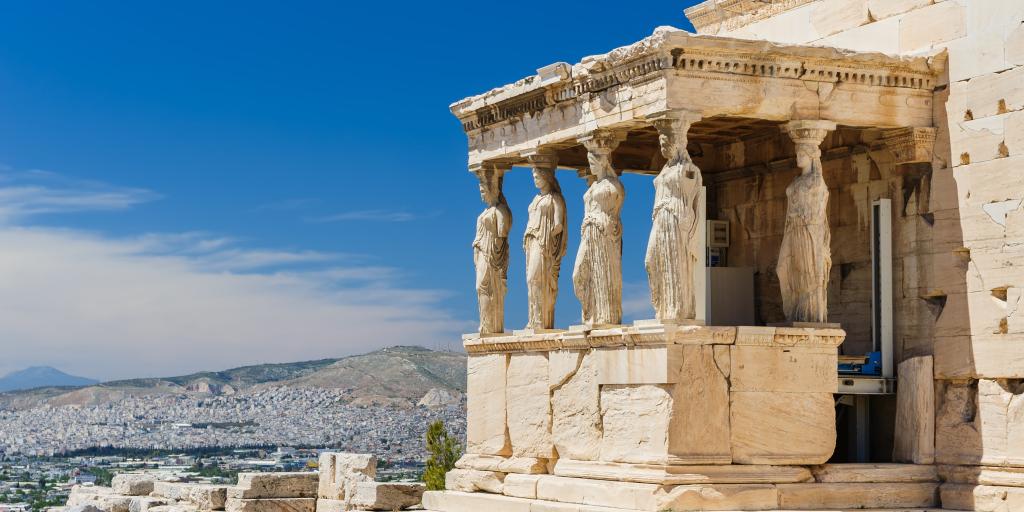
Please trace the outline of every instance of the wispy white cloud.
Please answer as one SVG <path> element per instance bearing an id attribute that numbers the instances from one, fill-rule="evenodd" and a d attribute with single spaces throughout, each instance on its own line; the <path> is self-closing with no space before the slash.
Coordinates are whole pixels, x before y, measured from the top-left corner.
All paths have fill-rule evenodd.
<path id="1" fill-rule="evenodd" d="M 18 172 L 8 170 L 0 175 L 0 222 L 12 222 L 39 215 L 83 212 L 88 211 L 111 211 L 128 209 L 139 204 L 158 199 L 158 195 L 146 189 L 115 187 L 98 182 L 68 179 L 51 172 L 38 170 Z"/>
<path id="2" fill-rule="evenodd" d="M 397 222 L 406 222 L 415 220 L 418 218 L 415 214 L 403 211 L 381 210 L 360 210 L 356 211 L 345 212 L 324 216 L 307 218 L 307 222 L 320 223 L 324 223 L 354 221 Z"/>
<path id="3" fill-rule="evenodd" d="M 31 219 L 57 188 L 36 184 L 40 191 L 21 193 L 25 203 L 0 226 L 0 374 L 32 365 L 52 365 L 68 372 L 106 379 L 171 374 L 265 362 L 293 361 L 359 353 L 394 344 L 438 345 L 458 338 L 458 333 L 472 328 L 469 322 L 454 318 L 443 306 L 447 292 L 409 287 L 401 270 L 364 263 L 366 259 L 316 251 L 251 248 L 232 237 L 199 232 L 142 234 L 132 237 L 116 237 L 98 233 L 33 225 Z M 45 211 L 55 213 L 128 208 L 152 194 L 126 193 L 122 199 L 90 199 L 102 186 L 60 186 L 60 194 L 64 199 Z M 0 198 L 18 196 L 8 174 L 0 171 Z M 115 187 L 105 189 L 117 196 Z"/>

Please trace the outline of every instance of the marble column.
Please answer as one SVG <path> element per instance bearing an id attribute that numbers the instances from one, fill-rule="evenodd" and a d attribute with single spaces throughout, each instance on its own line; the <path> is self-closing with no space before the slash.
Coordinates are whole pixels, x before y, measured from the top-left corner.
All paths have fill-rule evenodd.
<path id="1" fill-rule="evenodd" d="M 587 151 L 590 170 L 594 178 L 584 195 L 584 217 L 581 230 L 581 239 L 573 274 L 574 290 L 582 306 L 582 321 L 586 326 L 621 324 L 622 319 L 622 228 L 620 215 L 625 195 L 625 190 L 611 164 L 611 154 L 623 139 L 624 135 L 606 131 L 596 131 L 579 139 Z"/>
<path id="2" fill-rule="evenodd" d="M 823 177 L 820 145 L 828 133 L 836 128 L 835 122 L 819 120 L 805 120 L 786 123 L 782 128 L 791 138 L 796 146 L 796 161 L 801 173 L 786 189 L 787 209 L 785 228 L 777 269 L 786 320 L 790 322 L 825 323 L 828 317 L 827 298 L 828 281 L 832 264 L 830 248 L 831 237 L 827 214 L 829 192 Z"/>
<path id="3" fill-rule="evenodd" d="M 478 178 L 481 198 L 487 206 L 477 218 L 476 233 L 473 243 L 473 250 L 480 322 L 479 331 L 481 335 L 502 333 L 504 329 L 504 301 L 507 290 L 507 274 L 509 262 L 509 247 L 508 236 L 512 221 L 511 212 L 503 193 L 503 175 L 511 166 L 490 164 L 486 163 L 474 171 Z"/>
<path id="4" fill-rule="evenodd" d="M 527 227 L 524 234 L 523 245 L 526 257 L 526 271 L 528 298 L 528 316 L 527 329 L 541 330 L 554 328 L 554 315 L 558 292 L 558 282 L 561 264 L 567 248 L 566 219 L 566 205 L 555 172 L 558 160 L 556 152 L 545 150 L 539 150 L 526 155 L 533 169 L 533 179 L 538 192 L 529 206 Z"/>
<path id="5" fill-rule="evenodd" d="M 698 210 L 702 186 L 701 171 L 692 161 L 687 151 L 688 133 L 691 125 L 700 119 L 700 114 L 684 111 L 671 111 L 652 120 L 658 130 L 660 149 L 667 162 L 654 180 L 655 196 L 651 230 L 645 260 L 653 304 L 657 319 L 663 322 L 677 322 L 694 319 L 696 315 L 696 304 L 694 284 L 694 273 L 699 260 L 698 253 L 704 246 L 698 238 L 700 214 Z"/>

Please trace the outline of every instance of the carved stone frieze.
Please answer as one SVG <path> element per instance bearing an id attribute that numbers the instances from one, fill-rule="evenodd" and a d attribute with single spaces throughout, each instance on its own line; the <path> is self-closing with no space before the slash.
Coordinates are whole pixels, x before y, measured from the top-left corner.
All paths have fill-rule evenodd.
<path id="1" fill-rule="evenodd" d="M 894 156 L 895 164 L 924 163 L 932 162 L 936 137 L 936 128 L 918 128 L 908 127 L 886 131 L 883 135 L 882 141 Z"/>
<path id="2" fill-rule="evenodd" d="M 697 79 L 788 79 L 809 82 L 841 83 L 865 86 L 932 91 L 940 62 L 923 58 L 893 57 L 871 54 L 859 54 L 826 48 L 776 45 L 762 41 L 746 41 L 693 35 L 679 30 L 659 29 L 655 34 L 636 43 L 599 56 L 590 57 L 575 65 L 560 63 L 543 68 L 535 75 L 506 86 L 454 103 L 450 109 L 462 121 L 465 132 L 475 132 L 504 122 L 533 116 L 548 109 L 570 102 L 586 101 L 593 95 L 618 86 L 635 85 L 663 77 L 670 71 Z"/>

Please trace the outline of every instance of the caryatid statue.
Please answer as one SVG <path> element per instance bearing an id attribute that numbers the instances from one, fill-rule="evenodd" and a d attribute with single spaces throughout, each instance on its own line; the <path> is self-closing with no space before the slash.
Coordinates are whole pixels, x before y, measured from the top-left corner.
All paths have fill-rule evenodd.
<path id="1" fill-rule="evenodd" d="M 622 319 L 622 229 L 620 214 L 625 195 L 625 190 L 611 164 L 611 154 L 621 140 L 617 135 L 605 132 L 596 132 L 581 139 L 588 153 L 588 160 L 594 179 L 584 195 L 584 217 L 581 230 L 581 239 L 573 274 L 574 290 L 582 306 L 582 322 L 587 325 L 620 324 Z"/>
<path id="2" fill-rule="evenodd" d="M 504 301 L 507 289 L 507 273 L 509 262 L 509 247 L 508 236 L 512 221 L 512 215 L 502 190 L 503 174 L 506 168 L 485 164 L 476 174 L 479 180 L 481 198 L 487 206 L 477 219 L 476 230 L 473 246 L 480 323 L 479 334 L 495 334 L 504 332 Z"/>
<path id="3" fill-rule="evenodd" d="M 565 230 L 566 208 L 559 184 L 555 175 L 557 156 L 552 153 L 536 153 L 527 157 L 533 167 L 533 179 L 538 192 L 529 206 L 529 216 L 522 244 L 526 255 L 526 271 L 528 294 L 528 329 L 552 329 L 554 325 L 554 314 L 558 291 L 558 284 L 561 262 L 566 252 L 567 238 Z"/>
<path id="4" fill-rule="evenodd" d="M 827 215 L 829 192 L 822 174 L 821 154 L 820 145 L 826 135 L 836 127 L 835 123 L 828 121 L 791 121 L 782 127 L 796 145 L 796 162 L 802 173 L 786 188 L 787 208 L 785 228 L 777 269 L 780 285 L 784 311 L 787 321 L 796 322 L 823 323 L 827 321 L 827 288 L 832 263 L 830 249 L 831 236 Z"/>
<path id="5" fill-rule="evenodd" d="M 700 216 L 698 210 L 702 185 L 701 171 L 692 161 L 686 149 L 688 141 L 687 133 L 692 123 L 700 119 L 697 114 L 686 112 L 672 112 L 653 121 L 659 132 L 660 149 L 667 162 L 654 180 L 655 196 L 651 230 L 645 260 L 653 304 L 657 319 L 663 321 L 680 321 L 696 318 L 694 274 L 702 245 L 697 238 Z"/>

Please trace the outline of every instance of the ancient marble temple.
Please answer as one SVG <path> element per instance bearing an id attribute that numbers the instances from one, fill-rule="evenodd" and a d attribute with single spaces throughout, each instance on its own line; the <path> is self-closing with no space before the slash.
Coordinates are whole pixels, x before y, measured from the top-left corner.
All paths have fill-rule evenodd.
<path id="1" fill-rule="evenodd" d="M 890 510 L 1024 511 L 1024 327 L 1017 314 L 1024 274 L 1018 255 L 1024 244 L 1024 119 L 1019 75 L 1024 72 L 1024 3 L 1010 0 L 709 0 L 686 11 L 698 34 L 663 27 L 639 42 L 579 61 L 543 66 L 536 74 L 451 105 L 468 138 L 468 168 L 479 181 L 483 199 L 473 248 L 481 329 L 462 338 L 469 360 L 467 452 L 447 476 L 447 490 L 424 494 L 424 508 L 438 512 L 501 511 Z M 623 318 L 623 270 L 634 265 L 646 270 L 651 301 L 648 318 Z M 888 351 L 873 389 L 840 375 L 840 364 L 875 350 Z M 521 179 L 535 183 L 536 195 L 525 212 L 511 211 L 502 192 L 503 178 Z M 650 225 L 625 224 L 621 212 L 653 203 Z M 525 268 L 509 268 L 509 237 L 522 233 Z M 524 303 L 504 301 L 507 279 L 524 279 L 528 293 Z M 627 244 L 647 246 L 643 262 L 622 259 Z M 559 286 L 570 287 L 579 301 L 556 304 Z M 584 194 L 563 194 L 563 183 L 582 180 Z M 569 325 L 556 325 L 556 309 L 577 319 Z M 507 317 L 528 319 L 523 325 L 507 325 Z M 739 287 L 720 276 L 741 275 Z"/>

